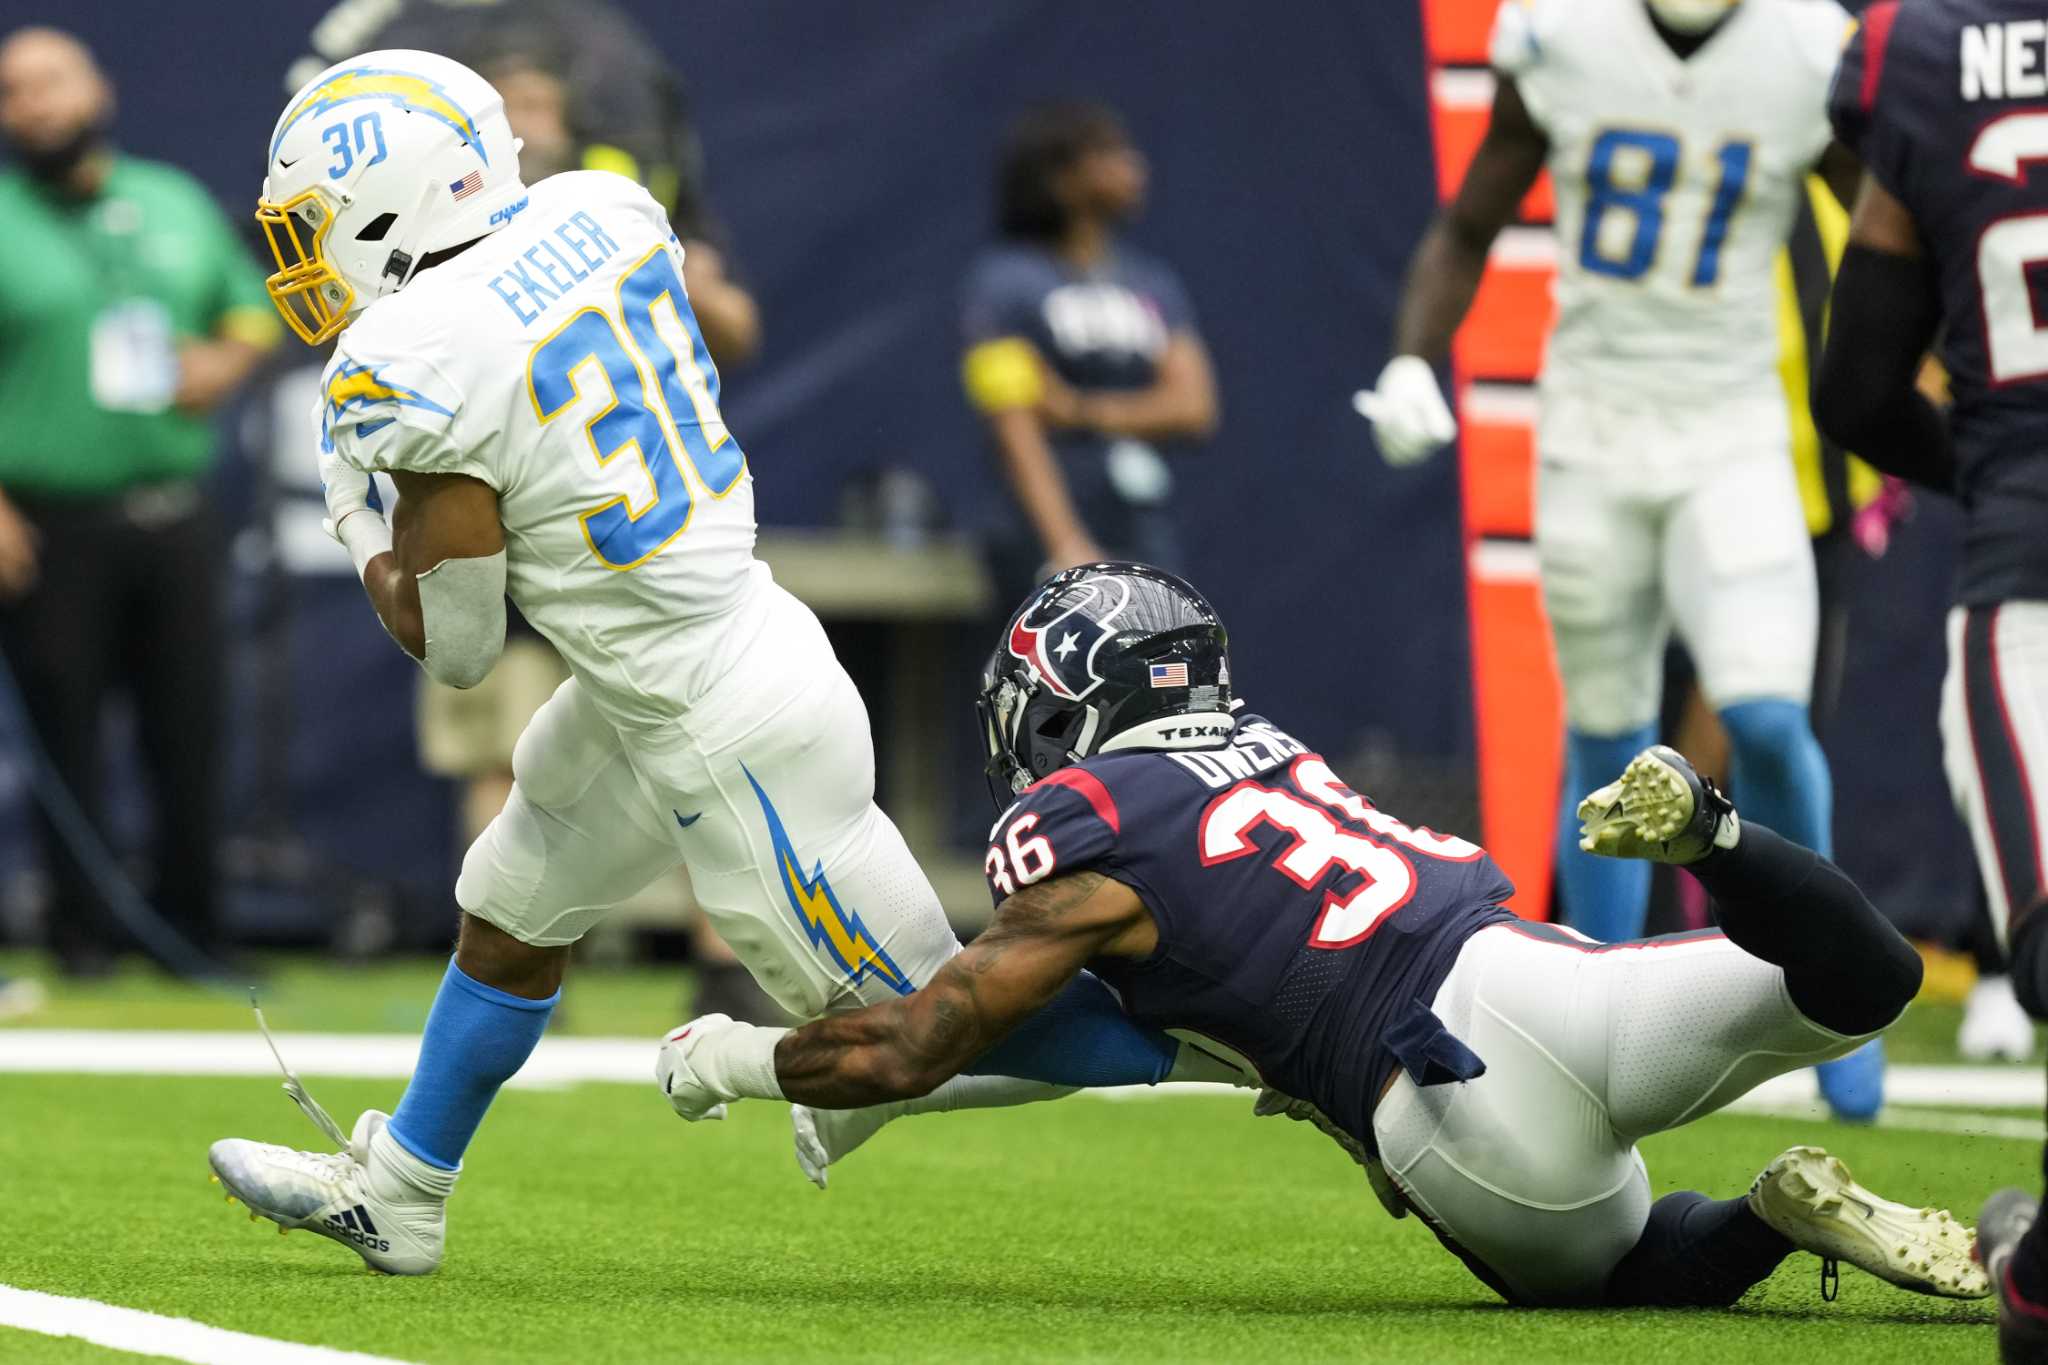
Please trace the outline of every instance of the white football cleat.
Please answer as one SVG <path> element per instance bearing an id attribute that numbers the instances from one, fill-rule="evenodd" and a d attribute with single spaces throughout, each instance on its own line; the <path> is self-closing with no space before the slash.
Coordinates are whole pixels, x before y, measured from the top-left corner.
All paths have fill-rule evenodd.
<path id="1" fill-rule="evenodd" d="M 902 1102 L 851 1109 L 827 1110 L 792 1104 L 791 1111 L 796 1160 L 805 1177 L 821 1190 L 827 1188 L 829 1167 L 861 1146 L 888 1122 L 906 1112 Z"/>
<path id="2" fill-rule="evenodd" d="M 1973 986 L 1965 1002 L 1965 1016 L 1957 1037 L 1957 1049 L 1964 1058 L 1977 1062 L 2000 1060 L 2023 1063 L 2031 1057 L 2035 1044 L 2035 1024 L 2018 1002 L 2009 976 L 1982 976 Z"/>
<path id="3" fill-rule="evenodd" d="M 1739 837 L 1739 822 L 1732 804 L 1680 754 L 1665 745 L 1655 745 L 1640 752 L 1617 779 L 1586 796 L 1576 809 L 1581 823 L 1580 849 L 1603 856 L 1638 859 L 1680 865 L 1698 861 L 1715 848 L 1732 848 Z"/>
<path id="4" fill-rule="evenodd" d="M 1974 1258 L 1976 1232 L 1942 1209 L 1910 1207 L 1885 1200 L 1855 1182 L 1842 1162 L 1816 1146 L 1789 1148 L 1763 1170 L 1746 1197 L 1751 1211 L 1799 1248 L 1827 1259 L 1851 1263 L 1901 1288 L 1920 1294 L 1965 1299 L 1988 1297 L 1992 1287 L 1983 1267 Z"/>
<path id="5" fill-rule="evenodd" d="M 276 1223 L 281 1233 L 302 1228 L 344 1244 L 360 1255 L 374 1273 L 417 1275 L 433 1272 L 442 1260 L 445 1236 L 445 1203 L 456 1173 L 436 1170 L 404 1150 L 386 1131 L 387 1115 L 371 1109 L 358 1118 L 346 1152 L 309 1152 L 241 1139 L 220 1139 L 209 1149 L 209 1164 L 231 1203 L 238 1199 L 248 1206 L 252 1222 L 260 1216 Z"/>

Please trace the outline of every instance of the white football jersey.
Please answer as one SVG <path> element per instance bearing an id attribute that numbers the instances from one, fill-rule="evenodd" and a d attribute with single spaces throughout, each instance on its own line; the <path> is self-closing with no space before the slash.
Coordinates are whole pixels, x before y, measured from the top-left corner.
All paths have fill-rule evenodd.
<path id="1" fill-rule="evenodd" d="M 718 377 L 683 289 L 682 250 L 658 204 L 632 180 L 605 172 L 580 171 L 550 177 L 504 211 L 512 220 L 475 246 L 373 304 L 342 335 L 323 377 L 319 416 L 321 439 L 360 470 L 466 474 L 496 489 L 507 543 L 508 593 L 528 620 L 555 645 L 608 720 L 621 727 L 649 727 L 671 720 L 720 675 L 751 636 L 736 613 L 756 582 L 754 495 L 744 455 L 720 418 Z"/>
<path id="2" fill-rule="evenodd" d="M 1512 79 L 1549 144 L 1548 163 L 1556 191 L 1557 318 L 1545 362 L 1544 384 L 1593 397 L 1635 393 L 1697 403 L 1737 388 L 1775 385 L 1779 353 L 1774 257 L 1787 238 L 1806 176 L 1831 140 L 1825 96 L 1852 21 L 1833 0 L 1746 0 L 1690 60 L 1681 60 L 1654 30 L 1643 0 L 1505 0 L 1496 18 L 1490 59 L 1498 72 Z"/>

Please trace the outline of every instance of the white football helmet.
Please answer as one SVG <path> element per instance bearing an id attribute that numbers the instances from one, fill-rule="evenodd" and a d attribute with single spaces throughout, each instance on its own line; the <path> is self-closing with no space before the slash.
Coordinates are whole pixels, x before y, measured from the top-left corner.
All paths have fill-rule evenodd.
<path id="1" fill-rule="evenodd" d="M 1737 8 L 1742 0 L 1647 0 L 1648 7 L 1665 26 L 1681 34 L 1702 34 L 1717 25 Z"/>
<path id="2" fill-rule="evenodd" d="M 510 221 L 525 203 L 517 150 L 498 92 L 477 73 L 449 58 L 421 51 L 387 50 L 366 53 L 329 68 L 294 94 L 274 128 L 257 215 L 280 269 L 266 281 L 270 295 L 292 330 L 311 345 L 338 334 L 354 314 L 408 282 L 425 255 L 484 236 Z"/>

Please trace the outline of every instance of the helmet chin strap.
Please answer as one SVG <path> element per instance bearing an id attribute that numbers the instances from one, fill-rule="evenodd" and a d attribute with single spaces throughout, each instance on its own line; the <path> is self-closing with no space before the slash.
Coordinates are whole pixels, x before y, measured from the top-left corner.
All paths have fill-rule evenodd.
<path id="1" fill-rule="evenodd" d="M 1097 752 L 1106 753 L 1129 749 L 1195 749 L 1219 747 L 1227 741 L 1235 726 L 1231 712 L 1219 710 L 1156 717 L 1130 727 L 1104 741 Z"/>

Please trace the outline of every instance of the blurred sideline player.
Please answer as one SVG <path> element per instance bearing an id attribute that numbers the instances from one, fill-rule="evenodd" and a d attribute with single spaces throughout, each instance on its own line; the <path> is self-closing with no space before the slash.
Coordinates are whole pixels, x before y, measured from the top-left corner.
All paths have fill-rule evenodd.
<path id="1" fill-rule="evenodd" d="M 1818 166 L 1845 202 L 1856 175 L 1853 157 L 1831 142 L 1824 94 L 1850 20 L 1833 0 L 1509 0 L 1499 9 L 1490 54 L 1499 82 L 1488 131 L 1456 196 L 1431 225 L 1412 260 L 1396 324 L 1395 355 L 1361 404 L 1390 463 L 1418 461 L 1452 438 L 1456 427 L 1435 377 L 1484 273 L 1489 248 L 1547 163 L 1557 192 L 1558 313 L 1542 373 L 1535 539 L 1568 714 L 1565 795 L 1583 791 L 1655 739 L 1664 643 L 1675 621 L 1733 748 L 1733 786 L 1758 819 L 1825 853 L 1831 847 L 1828 767 L 1808 721 L 1817 631 L 1815 573 L 1789 455 L 1788 400 L 1779 380 L 1775 269 L 1809 171 Z M 1640 934 L 1649 886 L 1647 866 L 1590 859 L 1575 848 L 1570 818 L 1559 820 L 1558 878 L 1566 920 L 1600 941 Z M 1822 1075 L 1822 1089 L 1839 1114 L 1868 1118 L 1882 1103 L 1882 1055 L 1875 1050 Z"/>
<path id="2" fill-rule="evenodd" d="M 2022 0 L 1940 0 L 1934 3 L 1872 5 L 1847 50 L 1830 101 L 1836 129 L 1869 166 L 1837 285 L 1817 401 L 1822 424 L 1879 467 L 1960 496 L 1967 515 L 1963 565 L 1948 625 L 1949 662 L 1940 720 L 1951 787 L 1968 825 L 2019 1000 L 2034 1017 L 2048 1017 L 2048 886 L 2043 877 L 2044 801 L 2048 785 L 2048 331 L 2041 324 L 2040 272 L 2048 256 L 2048 64 L 2040 9 Z M 1985 1210 L 1985 1259 L 2001 1292 L 2000 1343 L 2007 1361 L 2048 1361 L 2048 1229 L 2038 1224 L 2036 1200 L 2005 1190 Z M 1946 416 L 1913 385 L 1925 350 L 1938 339 L 1954 402 Z"/>
<path id="3" fill-rule="evenodd" d="M 1895 526 L 1910 514 L 1911 495 L 1898 477 L 1883 475 L 1819 430 L 1812 415 L 1813 381 L 1822 354 L 1833 274 L 1848 240 L 1849 215 L 1819 176 L 1810 176 L 1786 245 L 1779 255 L 1779 374 L 1788 398 L 1793 464 L 1815 560 L 1819 616 L 1811 712 L 1813 730 L 1824 739 L 1838 719 L 1852 620 L 1887 607 L 1872 596 L 1867 561 L 1884 557 Z M 1949 927 L 1936 938 L 1974 959 L 1975 980 L 1966 989 L 1956 1048 L 1966 1060 L 2028 1060 L 2035 1046 L 2035 1026 L 2017 1002 L 1985 910 L 1973 907 L 1971 888 L 1959 888 L 1956 909 L 1968 923 Z M 1723 775 L 1727 767 L 1727 735 L 1687 678 L 1688 695 L 1678 723 L 1665 731 L 1705 774 Z M 1920 375 L 1931 396 L 1945 397 L 1946 378 L 1934 363 Z M 1704 892 L 1681 880 L 1681 895 L 1697 894 L 1700 914 L 1682 917 L 1689 927 L 1704 922 Z"/>
<path id="4" fill-rule="evenodd" d="M 1591 850 L 1689 865 L 1717 894 L 1726 929 L 1605 948 L 1561 927 L 1521 922 L 1501 905 L 1514 889 L 1479 846 L 1405 824 L 1348 788 L 1322 758 L 1265 719 L 1237 712 L 1225 629 L 1189 584 L 1148 566 L 1106 563 L 1059 574 L 1018 609 L 985 671 L 981 710 L 998 816 L 985 865 L 997 910 L 992 926 L 915 995 L 788 1031 L 699 1018 L 662 1046 L 658 1075 L 685 1118 L 745 1096 L 822 1106 L 901 1105 L 947 1079 L 1092 965 L 1135 1017 L 1236 1053 L 1275 1091 L 1260 1107 L 1314 1120 L 1364 1163 L 1392 1213 L 1416 1212 L 1481 1279 L 1513 1303 L 1699 1306 L 1731 1304 L 1797 1248 L 1847 1260 L 1914 1291 L 1974 1298 L 1989 1292 L 1966 1229 L 1940 1213 L 1879 1200 L 1818 1148 L 1792 1148 L 1770 1164 L 1744 1199 L 1676 1192 L 1654 1202 L 1636 1141 L 1708 1114 L 1773 1075 L 1846 1051 L 1899 1017 L 1921 979 L 1917 954 L 1840 871 L 1817 854 L 1744 820 L 1671 749 L 1649 748 L 1581 806 Z M 845 1151 L 833 1114 L 799 1112 L 824 1142 Z"/>
<path id="5" fill-rule="evenodd" d="M 1812 410 L 1813 386 L 1823 352 L 1833 274 L 1849 241 L 1849 214 L 1819 177 L 1812 176 L 1780 262 L 1780 372 L 1788 397 L 1794 465 L 1817 570 L 1819 626 L 1811 715 L 1815 734 L 1823 736 L 1837 719 L 1852 615 L 1884 608 L 1856 583 L 1867 561 L 1884 557 L 1895 525 L 1910 515 L 1911 494 L 1898 476 L 1882 474 L 1818 428 Z M 1968 911 L 1968 928 L 1951 929 L 1949 942 L 1974 958 L 1977 976 L 1967 992 L 1956 1047 L 1965 1059 L 2026 1061 L 2035 1047 L 2035 1026 L 2018 1004 L 1995 937 L 1981 908 Z M 1930 396 L 1946 402 L 1947 379 L 1938 364 L 1928 363 L 1918 373 L 1918 382 Z"/>
<path id="6" fill-rule="evenodd" d="M 601 0 L 474 0 L 456 6 L 429 0 L 391 0 L 372 6 L 352 2 L 336 6 L 312 31 L 316 55 L 295 62 L 292 91 L 324 66 L 364 50 L 393 47 L 434 51 L 468 63 L 499 88 L 513 134 L 523 142 L 519 164 L 528 184 L 577 167 L 611 170 L 638 180 L 664 205 L 685 248 L 685 285 L 714 362 L 728 370 L 752 357 L 760 338 L 758 311 L 750 293 L 728 274 L 703 182 L 703 160 L 681 81 L 661 50 L 628 15 Z M 504 805 L 512 784 L 511 759 L 517 736 L 568 673 L 559 655 L 513 611 L 502 661 L 478 687 L 459 691 L 423 677 L 419 691 L 418 740 L 425 770 L 461 782 L 464 844 L 473 840 Z M 707 1008 L 767 1021 L 780 1015 L 698 910 L 690 918 L 696 998 Z M 686 881 L 657 893 L 675 900 Z"/>
<path id="7" fill-rule="evenodd" d="M 780 1006 L 801 1017 L 910 992 L 959 949 L 934 893 L 873 796 L 873 752 L 864 707 L 811 614 L 755 560 L 752 488 L 744 455 L 718 412 L 718 379 L 682 283 L 683 252 L 660 205 L 629 178 L 581 170 L 524 186 L 498 92 L 469 68 L 430 53 L 382 50 L 328 70 L 290 100 L 270 140 L 258 214 L 281 266 L 268 288 L 291 328 L 310 344 L 338 337 L 317 411 L 329 517 L 387 631 L 438 680 L 466 687 L 488 674 L 503 644 L 506 594 L 565 657 L 572 673 L 519 740 L 509 803 L 468 852 L 454 895 L 463 912 L 458 946 L 426 1024 L 417 1068 L 395 1113 L 365 1112 L 347 1137 L 309 1101 L 308 1110 L 343 1150 L 323 1155 L 230 1138 L 209 1151 L 216 1177 L 256 1214 L 351 1245 L 375 1271 L 428 1273 L 442 1260 L 446 1208 L 465 1151 L 497 1090 L 529 1057 L 557 1000 L 569 948 L 616 903 L 682 863 L 716 926 Z M 1175 1066 L 1176 1044 L 1125 1019 L 1101 983 L 1086 980 L 1038 1023 L 983 1060 L 986 1103 L 1059 1094 L 1058 1085 L 1161 1080 Z M 400 494 L 390 522 L 372 505 L 371 471 L 389 472 Z"/>
<path id="8" fill-rule="evenodd" d="M 1185 558 L 1174 505 L 1175 474 L 1166 456 L 1182 456 L 1217 427 L 1218 403 L 1213 372 L 1187 289 L 1171 265 L 1122 241 L 1122 229 L 1143 207 L 1148 174 L 1144 158 L 1115 112 L 1094 104 L 1062 103 L 1028 109 L 1006 131 L 997 179 L 996 211 L 1002 242 L 978 256 L 964 285 L 962 378 L 969 401 L 983 417 L 999 468 L 1018 511 L 988 536 L 991 569 L 1003 602 L 1019 597 L 1051 571 L 1102 558 L 1104 551 L 1173 567 Z"/>

